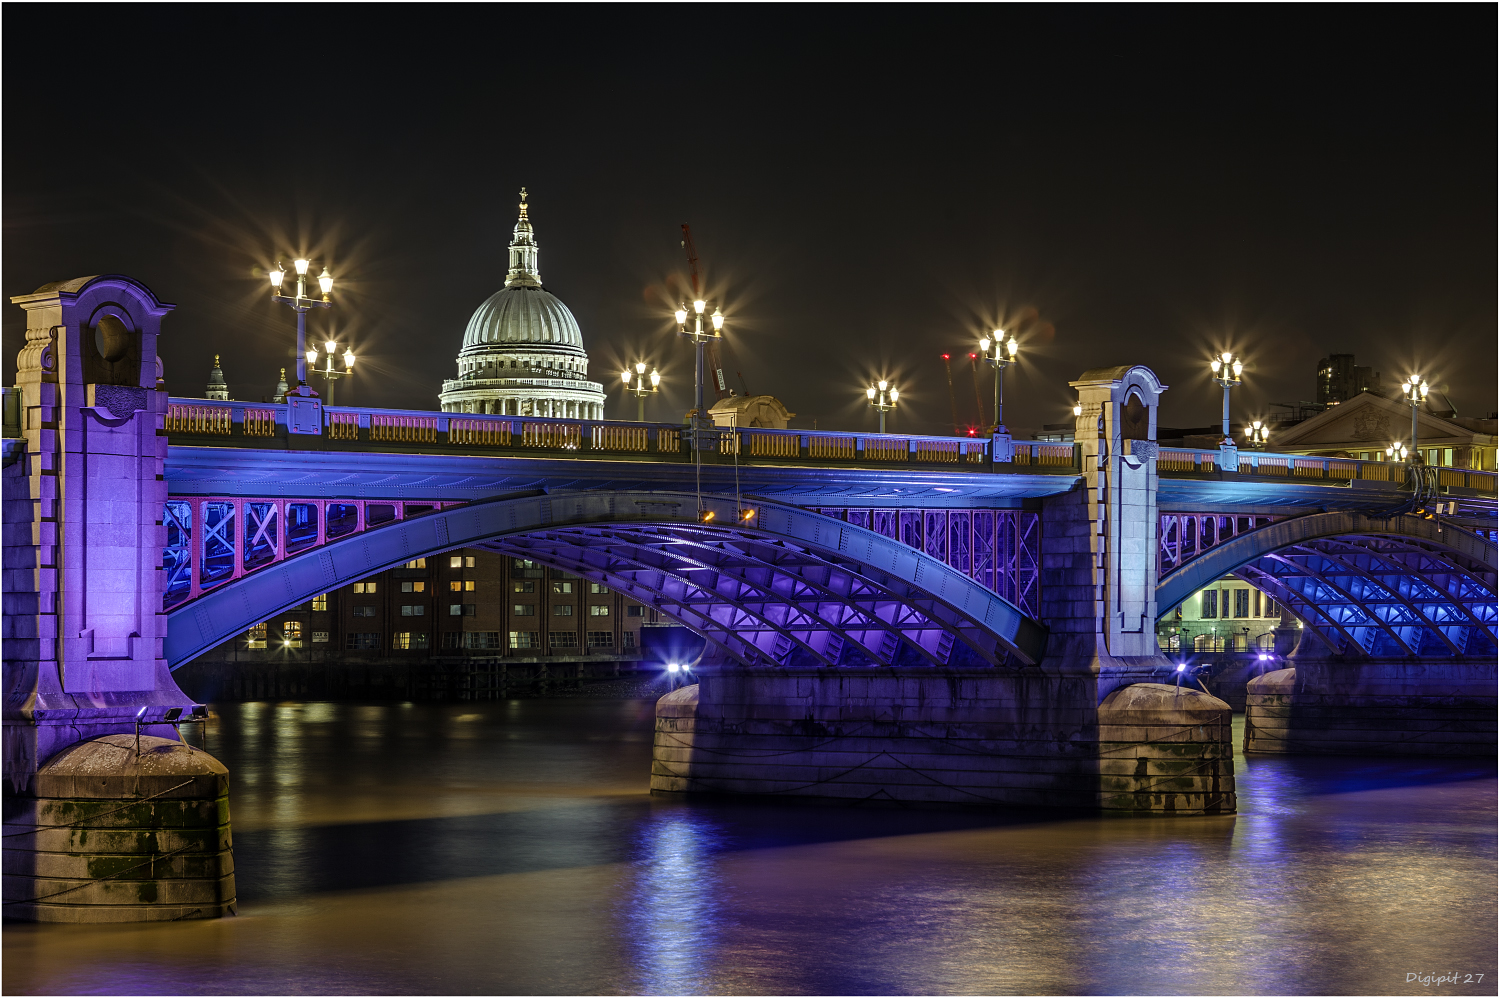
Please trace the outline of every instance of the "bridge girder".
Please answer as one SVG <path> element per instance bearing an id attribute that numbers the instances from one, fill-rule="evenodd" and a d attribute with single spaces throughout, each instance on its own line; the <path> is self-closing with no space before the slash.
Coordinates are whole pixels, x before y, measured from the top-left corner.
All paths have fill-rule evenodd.
<path id="1" fill-rule="evenodd" d="M 1497 557 L 1495 544 L 1441 521 L 1413 516 L 1374 518 L 1348 513 L 1324 513 L 1273 523 L 1219 545 L 1163 578 L 1158 587 L 1158 606 L 1170 609 L 1223 575 L 1234 573 L 1277 599 L 1336 654 L 1376 657 L 1468 656 L 1493 654 L 1496 647 L 1496 599 Z"/>
<path id="2" fill-rule="evenodd" d="M 957 646 L 975 664 L 1036 664 L 1045 645 L 1046 629 L 1012 604 L 947 565 L 891 538 L 796 507 L 758 501 L 754 526 L 737 523 L 734 503 L 715 497 L 703 500 L 722 525 L 699 523 L 697 497 L 691 493 L 619 492 L 517 497 L 464 505 L 358 533 L 275 563 L 210 590 L 170 611 L 166 653 L 174 669 L 254 623 L 321 593 L 415 559 L 463 547 L 485 547 L 552 564 L 655 605 L 703 635 L 729 657 L 746 664 L 789 661 L 794 647 L 813 665 L 838 665 L 851 645 L 862 649 L 861 664 L 950 664 Z"/>

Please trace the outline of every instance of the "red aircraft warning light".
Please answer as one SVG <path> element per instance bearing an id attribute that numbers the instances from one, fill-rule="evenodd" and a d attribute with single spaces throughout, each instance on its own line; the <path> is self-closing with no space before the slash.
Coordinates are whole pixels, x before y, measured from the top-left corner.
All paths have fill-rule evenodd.
<path id="1" fill-rule="evenodd" d="M 945 353 L 940 356 L 946 361 L 950 359 L 950 355 L 946 353 Z"/>

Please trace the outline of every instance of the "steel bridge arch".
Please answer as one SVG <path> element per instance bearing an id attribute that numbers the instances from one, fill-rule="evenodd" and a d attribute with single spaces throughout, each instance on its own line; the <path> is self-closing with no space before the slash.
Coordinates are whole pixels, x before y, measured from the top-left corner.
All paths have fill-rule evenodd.
<path id="1" fill-rule="evenodd" d="M 1157 590 L 1158 607 L 1170 610 L 1226 574 L 1232 573 L 1273 596 L 1299 618 L 1334 654 L 1385 657 L 1494 655 L 1496 648 L 1496 585 L 1500 562 L 1495 544 L 1443 521 L 1416 516 L 1372 517 L 1348 512 L 1329 512 L 1274 522 L 1215 547 L 1160 580 Z"/>
<path id="2" fill-rule="evenodd" d="M 710 523 L 699 522 L 699 498 L 691 492 L 587 492 L 496 499 L 459 506 L 359 533 L 254 571 L 169 611 L 164 655 L 173 669 L 270 616 L 369 575 L 461 547 L 481 547 L 557 567 L 626 593 L 703 635 L 721 657 L 747 665 L 1035 665 L 1043 655 L 1047 629 L 1006 600 L 942 562 L 882 534 L 794 506 L 759 501 L 753 525 L 737 523 L 735 503 L 706 495 L 701 505 L 715 514 Z"/>

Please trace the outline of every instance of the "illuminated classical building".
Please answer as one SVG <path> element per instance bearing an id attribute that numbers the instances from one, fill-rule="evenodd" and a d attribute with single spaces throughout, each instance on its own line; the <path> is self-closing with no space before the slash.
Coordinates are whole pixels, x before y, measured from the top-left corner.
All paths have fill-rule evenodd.
<path id="1" fill-rule="evenodd" d="M 588 358 L 578 324 L 568 307 L 542 287 L 538 261 L 538 248 L 523 188 L 517 221 L 509 248 L 509 267 L 504 287 L 479 306 L 469 321 L 457 360 L 458 378 L 444 381 L 440 397 L 442 411 L 570 418 L 603 418 L 605 397 L 602 385 L 588 380 Z"/>

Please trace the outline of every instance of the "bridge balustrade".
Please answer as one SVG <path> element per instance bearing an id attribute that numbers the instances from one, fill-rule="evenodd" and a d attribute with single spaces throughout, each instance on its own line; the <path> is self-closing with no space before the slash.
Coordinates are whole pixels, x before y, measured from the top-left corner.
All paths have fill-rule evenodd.
<path id="1" fill-rule="evenodd" d="M 690 459 L 692 450 L 681 425 L 592 420 L 560 420 L 531 417 L 323 407 L 323 434 L 302 437 L 312 446 L 344 447 L 360 441 L 387 446 L 443 445 L 500 450 L 578 452 L 586 449 L 603 457 Z M 1077 474 L 1080 468 L 1075 445 L 1032 441 L 1016 441 L 1012 461 L 991 461 L 989 439 L 743 428 L 712 428 L 712 452 L 745 460 L 767 459 L 825 464 L 881 462 L 944 465 L 1001 473 Z M 221 438 L 239 436 L 268 441 L 287 435 L 287 406 L 174 399 L 169 403 L 165 426 L 169 436 Z M 1345 486 L 1354 481 L 1405 484 L 1406 464 L 1241 450 L 1233 471 L 1239 477 L 1320 481 Z M 1162 447 L 1158 453 L 1158 471 L 1168 477 L 1220 475 L 1222 456 L 1219 450 Z M 1438 469 L 1440 487 L 1496 494 L 1496 473 L 1457 468 Z"/>

